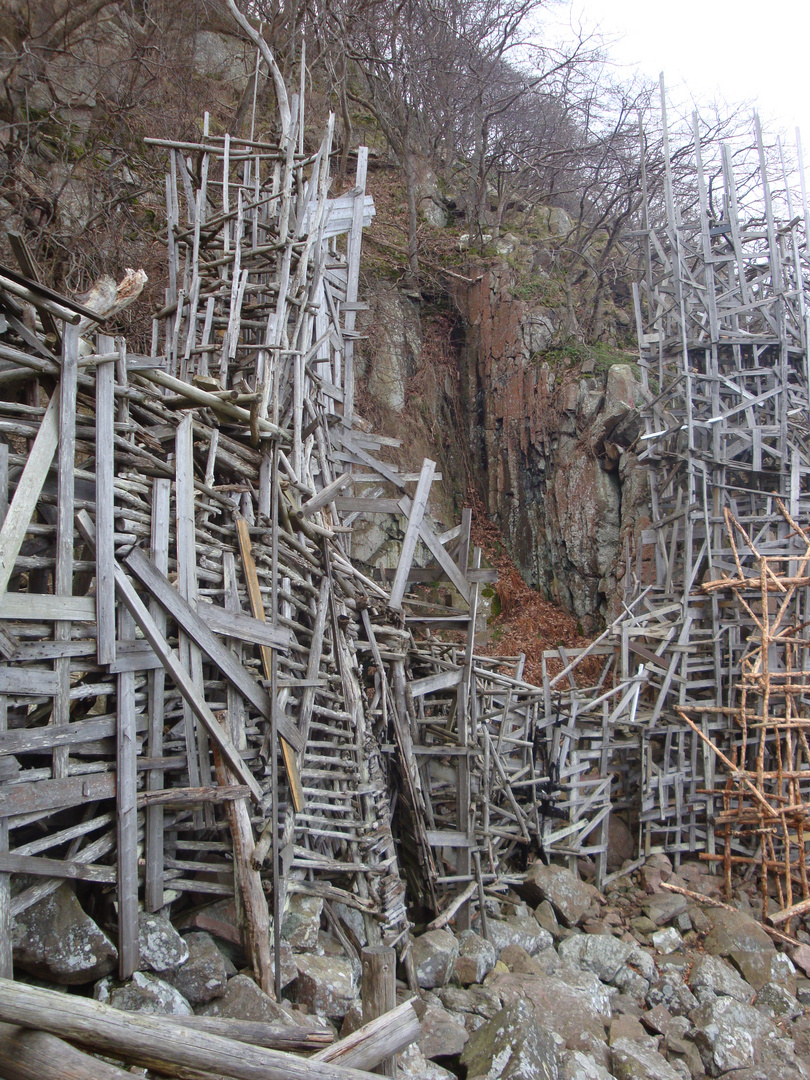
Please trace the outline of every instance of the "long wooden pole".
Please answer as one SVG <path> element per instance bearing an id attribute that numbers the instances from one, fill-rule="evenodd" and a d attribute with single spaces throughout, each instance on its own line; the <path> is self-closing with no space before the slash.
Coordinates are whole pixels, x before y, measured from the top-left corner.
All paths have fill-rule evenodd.
<path id="1" fill-rule="evenodd" d="M 189 1030 L 169 1018 L 124 1012 L 92 1000 L 0 979 L 0 1020 L 47 1032 L 161 1072 L 176 1073 L 179 1068 L 195 1070 L 205 1076 L 220 1077 L 224 1075 L 239 1080 L 376 1080 L 369 1072 L 336 1066 L 322 1061 L 314 1062 L 275 1050 L 253 1047 L 198 1030 Z"/>

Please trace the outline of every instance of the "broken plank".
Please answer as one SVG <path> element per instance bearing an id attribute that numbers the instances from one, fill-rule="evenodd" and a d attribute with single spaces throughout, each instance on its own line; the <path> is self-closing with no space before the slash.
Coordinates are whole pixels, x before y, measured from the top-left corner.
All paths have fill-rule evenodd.
<path id="1" fill-rule="evenodd" d="M 115 797 L 116 784 L 115 775 L 111 772 L 82 775 L 53 780 L 43 780 L 7 786 L 0 791 L 0 817 L 5 817 L 77 806 L 85 802 Z"/>
<path id="2" fill-rule="evenodd" d="M 115 883 L 117 879 L 116 867 L 109 866 L 89 865 L 65 859 L 61 860 L 7 853 L 0 853 L 0 872 L 16 873 L 63 879 L 89 881 L 103 883 Z"/>
<path id="3" fill-rule="evenodd" d="M 272 706 L 270 698 L 267 692 L 224 644 L 212 632 L 200 616 L 157 569 L 140 549 L 133 548 L 123 561 L 126 565 L 164 609 L 212 661 L 239 692 L 264 716 L 269 719 Z M 297 751 L 302 748 L 303 742 L 298 730 L 287 717 L 279 717 L 279 732 Z"/>
<path id="4" fill-rule="evenodd" d="M 48 405 L 4 521 L 0 533 L 0 597 L 6 592 L 14 567 L 58 444 L 59 430 L 60 392 L 57 385 Z"/>
<path id="5" fill-rule="evenodd" d="M 388 604 L 389 610 L 400 611 L 407 583 L 407 579 L 427 505 L 436 465 L 431 459 L 426 458 L 423 463 L 420 478 L 408 518 L 408 523 L 402 545 L 400 557 Z"/>

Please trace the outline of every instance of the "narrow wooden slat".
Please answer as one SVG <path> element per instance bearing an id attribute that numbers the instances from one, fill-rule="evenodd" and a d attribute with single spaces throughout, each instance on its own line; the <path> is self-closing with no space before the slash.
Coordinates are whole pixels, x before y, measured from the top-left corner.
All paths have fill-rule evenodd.
<path id="1" fill-rule="evenodd" d="M 38 432 L 0 531 L 0 598 L 5 593 L 28 526 L 30 522 L 58 444 L 59 432 L 60 390 L 57 386 L 42 418 Z M 0 617 L 9 617 L 2 613 L 0 608 Z"/>
<path id="2" fill-rule="evenodd" d="M 95 467 L 96 497 L 95 501 L 96 541 L 96 592 L 97 656 L 99 664 L 111 664 L 115 659 L 115 590 L 113 574 L 114 548 L 114 401 L 115 366 L 113 360 L 96 365 L 96 444 Z M 98 341 L 99 352 L 111 352 L 114 346 L 114 338 L 100 335 Z"/>
<path id="3" fill-rule="evenodd" d="M 238 538 L 249 598 L 254 617 L 262 621 L 266 620 L 265 611 L 254 560 L 247 521 L 242 516 L 236 516 L 236 522 Z M 294 809 L 297 813 L 303 808 L 304 799 L 299 770 L 294 754 L 295 747 L 282 737 L 281 747 L 291 791 Z M 271 650 L 261 645 L 262 664 L 266 679 L 271 680 L 273 668 Z M 276 724 L 280 718 L 276 709 Z"/>
<path id="4" fill-rule="evenodd" d="M 436 465 L 434 461 L 426 458 L 423 463 L 420 478 L 408 518 L 408 523 L 402 545 L 400 557 L 388 604 L 389 610 L 396 611 L 401 609 L 409 572 L 427 505 Z"/>

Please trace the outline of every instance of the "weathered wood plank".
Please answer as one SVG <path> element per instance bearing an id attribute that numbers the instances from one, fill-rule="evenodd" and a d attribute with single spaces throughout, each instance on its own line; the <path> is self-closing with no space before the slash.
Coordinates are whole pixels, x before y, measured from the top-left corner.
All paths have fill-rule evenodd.
<path id="1" fill-rule="evenodd" d="M 115 632 L 115 591 L 113 571 L 114 551 L 114 402 L 115 361 L 107 361 L 96 366 L 96 440 L 95 473 L 96 492 L 95 505 L 96 539 L 96 592 L 97 656 L 99 664 L 109 664 L 115 660 L 116 651 Z M 114 346 L 114 338 L 100 335 L 98 341 L 100 353 L 111 353 Z"/>
<path id="2" fill-rule="evenodd" d="M 58 779 L 18 784 L 0 789 L 0 817 L 5 817 L 77 806 L 87 801 L 96 801 L 114 797 L 116 788 L 114 773 L 97 773 Z"/>
<path id="3" fill-rule="evenodd" d="M 202 618 L 155 567 L 140 549 L 135 548 L 125 557 L 124 563 L 165 610 L 212 661 L 239 692 L 264 716 L 269 720 L 272 705 L 268 693 L 217 637 L 211 631 Z M 279 725 L 280 734 L 297 750 L 303 745 L 299 731 L 285 716 Z"/>
<path id="4" fill-rule="evenodd" d="M 40 427 L 0 531 L 0 598 L 5 593 L 30 522 L 58 444 L 59 431 L 60 391 L 57 385 L 40 423 Z M 0 609 L 0 617 L 7 617 Z"/>
<path id="5" fill-rule="evenodd" d="M 168 1017 L 124 1012 L 91 1000 L 3 980 L 0 984 L 0 1018 L 10 1023 L 48 1032 L 161 1072 L 166 1064 L 172 1072 L 178 1066 L 207 1074 L 224 1074 L 237 1080 L 371 1080 L 372 1073 L 340 1067 L 321 1061 L 313 1062 L 278 1051 L 250 1046 L 202 1031 L 185 1028 Z"/>
<path id="6" fill-rule="evenodd" d="M 426 458 L 423 463 L 422 470 L 408 518 L 408 523 L 402 545 L 397 571 L 391 589 L 388 606 L 393 612 L 401 609 L 409 572 L 427 505 L 436 465 L 434 461 Z"/>

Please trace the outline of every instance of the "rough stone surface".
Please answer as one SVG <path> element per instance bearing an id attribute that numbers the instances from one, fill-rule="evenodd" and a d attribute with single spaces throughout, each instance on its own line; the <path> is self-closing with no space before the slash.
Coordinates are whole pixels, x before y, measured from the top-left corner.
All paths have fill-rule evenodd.
<path id="1" fill-rule="evenodd" d="M 459 953 L 459 945 L 454 935 L 448 930 L 433 930 L 414 939 L 412 953 L 419 986 L 425 989 L 429 989 L 446 985 L 454 968 L 455 961 Z"/>
<path id="2" fill-rule="evenodd" d="M 114 970 L 117 962 L 117 951 L 114 945 L 90 917 L 84 912 L 70 886 L 65 882 L 50 896 L 33 905 L 14 919 L 12 925 L 13 964 L 29 974 L 64 985 L 79 985 L 95 981 Z"/>
<path id="3" fill-rule="evenodd" d="M 305 1018 L 300 1014 L 294 1012 L 288 1005 L 274 1001 L 260 989 L 256 983 L 247 975 L 240 974 L 229 980 L 224 996 L 208 1003 L 197 1010 L 200 1015 L 214 1016 L 263 1022 L 292 1025 L 305 1022 Z"/>
<path id="4" fill-rule="evenodd" d="M 94 999 L 120 1010 L 145 1013 L 184 1016 L 192 1014 L 191 1006 L 182 994 L 169 983 L 153 974 L 136 971 L 130 980 L 121 984 L 109 977 L 102 979 L 94 988 Z"/>
<path id="5" fill-rule="evenodd" d="M 485 1077 L 489 1080 L 558 1080 L 557 1052 L 554 1037 L 538 1023 L 531 1007 L 527 1002 L 516 1000 L 475 1032 L 461 1056 L 461 1062 L 467 1069 L 467 1077 Z"/>
<path id="6" fill-rule="evenodd" d="M 504 920 L 488 919 L 488 927 L 490 940 L 499 953 L 507 946 L 515 944 L 520 946 L 531 956 L 552 946 L 554 942 L 552 935 L 541 927 L 533 917 L 526 918 L 518 916 L 511 916 Z"/>
<path id="7" fill-rule="evenodd" d="M 560 1035 L 569 1049 L 578 1049 L 589 1054 L 605 1042 L 605 1031 L 602 1014 L 594 1006 L 589 992 L 575 989 L 554 976 L 531 976 L 507 974 L 489 977 L 488 986 L 498 993 L 504 1005 L 523 998 L 533 1006 L 538 1023 Z"/>
<path id="8" fill-rule="evenodd" d="M 416 1044 L 412 1044 L 399 1055 L 398 1064 L 398 1075 L 406 1080 L 456 1080 L 455 1075 L 440 1065 L 425 1058 L 423 1054 Z"/>
<path id="9" fill-rule="evenodd" d="M 321 914 L 323 907 L 323 898 L 294 894 L 289 898 L 281 927 L 281 935 L 295 951 L 314 950 L 318 944 Z"/>
<path id="10" fill-rule="evenodd" d="M 297 956 L 298 978 L 294 984 L 296 1000 L 317 1014 L 332 1019 L 339 1019 L 344 1016 L 353 999 L 357 997 L 359 989 L 359 964 L 349 959 L 305 954 Z"/>
<path id="11" fill-rule="evenodd" d="M 140 962 L 142 968 L 160 973 L 172 970 L 185 963 L 189 957 L 189 950 L 185 941 L 177 932 L 169 920 L 162 916 L 153 913 L 139 912 L 138 919 L 138 931 Z"/>
<path id="12" fill-rule="evenodd" d="M 559 865 L 553 864 L 546 866 L 538 859 L 527 873 L 523 883 L 517 887 L 518 893 L 534 907 L 545 900 L 550 902 L 559 920 L 567 927 L 572 927 L 577 925 L 594 902 L 596 890 L 580 880 L 567 868 Z"/>
<path id="13" fill-rule="evenodd" d="M 729 955 L 729 959 L 739 971 L 744 979 L 754 991 L 760 991 L 768 982 L 781 983 L 794 995 L 797 989 L 796 970 L 789 957 L 784 953 L 769 951 L 748 951 L 736 950 Z"/>
<path id="14" fill-rule="evenodd" d="M 703 1001 L 707 994 L 718 995 L 725 995 L 747 1003 L 751 1001 L 752 989 L 730 964 L 721 958 L 713 955 L 702 955 L 695 961 L 688 979 L 688 985 L 699 1001 Z"/>
<path id="15" fill-rule="evenodd" d="M 188 952 L 188 960 L 177 969 L 166 973 L 166 981 L 170 982 L 192 1005 L 201 1005 L 221 996 L 227 991 L 228 973 L 225 959 L 210 935 L 204 932 L 197 932 L 186 935 L 185 942 Z"/>
<path id="16" fill-rule="evenodd" d="M 472 931 L 464 931 L 459 937 L 459 953 L 454 964 L 454 971 L 456 979 L 463 985 L 469 985 L 475 983 L 481 983 L 489 972 L 494 966 L 498 958 L 497 951 L 491 943 Z"/>
<path id="17" fill-rule="evenodd" d="M 654 932 L 651 936 L 651 941 L 656 950 L 661 953 L 667 955 L 682 949 L 684 944 L 683 939 L 679 931 L 673 926 L 669 926 Z"/>
<path id="18" fill-rule="evenodd" d="M 579 938 L 570 938 L 561 944 L 558 951 L 561 960 L 574 966 L 578 966 L 585 970 L 593 972 L 604 982 L 612 983 L 633 952 L 633 946 L 611 935 L 602 935 L 583 935 Z"/>
<path id="19" fill-rule="evenodd" d="M 803 1014 L 804 1010 L 793 995 L 783 986 L 777 983 L 768 983 L 757 993 L 754 1003 L 758 1009 L 779 1020 L 792 1019 Z"/>
<path id="20" fill-rule="evenodd" d="M 418 1042 L 419 1048 L 427 1059 L 460 1054 L 467 1042 L 469 1037 L 466 1027 L 453 1018 L 444 1007 L 434 1004 L 428 1004 L 422 1019 L 422 1032 Z"/>
<path id="21" fill-rule="evenodd" d="M 562 1056 L 562 1066 L 560 1072 L 560 1080 L 612 1080 L 611 1075 L 605 1067 L 595 1061 L 593 1057 L 578 1051 L 565 1051 Z"/>
<path id="22" fill-rule="evenodd" d="M 675 893 L 660 892 L 651 896 L 643 903 L 644 910 L 650 920 L 660 927 L 669 922 L 677 916 L 686 911 L 687 903 L 685 896 Z"/>
<path id="23" fill-rule="evenodd" d="M 556 951 L 552 948 L 541 951 L 532 957 L 519 945 L 509 945 L 501 951 L 500 958 L 502 962 L 506 964 L 510 972 L 517 974 L 529 974 L 536 975 L 551 974 L 560 967 L 560 961 Z"/>
<path id="24" fill-rule="evenodd" d="M 653 1040 L 619 1039 L 611 1048 L 611 1070 L 616 1080 L 681 1080 L 681 1075 L 657 1051 L 657 1047 Z"/>
<path id="25" fill-rule="evenodd" d="M 728 956 L 738 951 L 755 952 L 773 952 L 775 948 L 773 942 L 761 925 L 750 916 L 738 911 L 729 911 L 722 909 L 708 909 L 707 914 L 713 924 L 713 928 L 704 941 L 705 951 L 715 955 Z"/>

